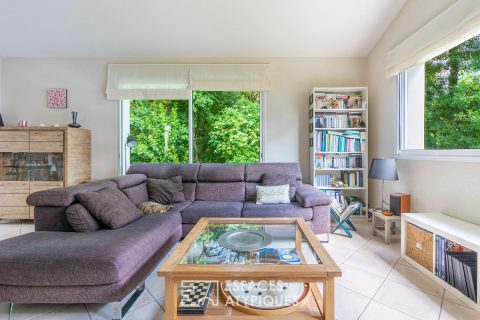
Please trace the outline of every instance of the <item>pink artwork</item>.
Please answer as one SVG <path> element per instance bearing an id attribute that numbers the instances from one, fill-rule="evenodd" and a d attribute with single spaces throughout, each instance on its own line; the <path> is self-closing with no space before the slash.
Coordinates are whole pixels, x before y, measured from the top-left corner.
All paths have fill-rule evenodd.
<path id="1" fill-rule="evenodd" d="M 48 108 L 57 109 L 63 109 L 67 108 L 67 89 L 63 89 L 56 88 L 52 89 L 48 89 L 47 92 L 47 106 Z"/>

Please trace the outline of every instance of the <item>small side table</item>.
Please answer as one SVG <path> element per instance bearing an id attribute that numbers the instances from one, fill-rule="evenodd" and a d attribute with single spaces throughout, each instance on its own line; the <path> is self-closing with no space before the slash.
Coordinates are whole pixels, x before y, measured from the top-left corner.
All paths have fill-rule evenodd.
<path id="1" fill-rule="evenodd" d="M 401 217 L 396 215 L 389 216 L 385 216 L 384 214 L 373 209 L 369 209 L 369 211 L 372 215 L 372 235 L 376 235 L 378 233 L 384 236 L 385 243 L 389 244 L 391 241 L 391 239 L 400 239 L 401 235 L 399 234 L 395 234 L 395 230 L 396 222 L 401 222 Z M 378 225 L 379 220 L 384 221 L 384 227 Z"/>

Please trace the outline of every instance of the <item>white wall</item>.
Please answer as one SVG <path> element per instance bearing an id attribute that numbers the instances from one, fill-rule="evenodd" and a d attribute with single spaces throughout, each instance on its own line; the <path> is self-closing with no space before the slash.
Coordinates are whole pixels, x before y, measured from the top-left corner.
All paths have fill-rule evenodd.
<path id="1" fill-rule="evenodd" d="M 401 191 L 411 193 L 412 198 L 413 212 L 442 212 L 473 223 L 480 224 L 480 214 L 477 204 L 480 194 L 480 165 L 476 163 L 429 161 L 407 160 L 399 160 L 398 164 L 399 168 L 399 182 L 386 182 L 386 194 Z M 370 97 L 370 135 L 370 157 L 378 156 L 393 157 L 395 145 L 395 117 L 396 113 L 395 98 L 395 78 L 385 79 L 384 69 L 386 64 L 387 52 L 402 41 L 416 30 L 455 2 L 454 0 L 439 0 L 433 1 L 409 0 L 402 9 L 370 54 L 368 61 L 368 72 Z M 370 203 L 375 204 L 379 203 L 380 182 L 370 180 Z"/>
<path id="2" fill-rule="evenodd" d="M 300 162 L 304 178 L 308 177 L 309 160 L 308 155 L 308 97 L 310 89 L 315 86 L 365 86 L 367 82 L 367 59 L 220 59 L 184 59 L 180 60 L 164 59 L 57 59 L 35 58 L 3 58 L 2 83 L 3 95 L 1 99 L 3 106 L 2 114 L 7 125 L 14 125 L 21 119 L 28 120 L 30 125 L 37 125 L 43 123 L 49 125 L 57 123 L 63 125 L 70 123 L 70 111 L 79 111 L 78 122 L 84 127 L 92 130 L 92 172 L 94 180 L 114 176 L 116 159 L 115 148 L 115 102 L 106 100 L 105 93 L 107 63 L 172 63 L 176 62 L 181 63 L 270 63 L 272 68 L 272 91 L 267 94 L 266 127 L 266 156 L 268 162 Z M 46 88 L 68 88 L 69 110 L 51 110 L 46 108 Z"/>

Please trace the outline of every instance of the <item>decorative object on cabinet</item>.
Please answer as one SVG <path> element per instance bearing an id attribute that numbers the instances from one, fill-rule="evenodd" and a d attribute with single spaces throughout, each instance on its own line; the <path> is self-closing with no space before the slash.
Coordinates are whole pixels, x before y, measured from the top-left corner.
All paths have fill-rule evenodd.
<path id="1" fill-rule="evenodd" d="M 91 134 L 89 130 L 64 127 L 0 127 L 0 219 L 33 219 L 33 207 L 29 207 L 26 203 L 26 197 L 31 193 L 51 188 L 75 185 L 91 179 Z"/>
<path id="2" fill-rule="evenodd" d="M 50 88 L 52 89 L 47 89 L 47 107 L 51 109 L 66 109 L 68 104 L 67 97 L 67 89 L 55 88 Z"/>
<path id="3" fill-rule="evenodd" d="M 309 119 L 309 131 L 311 184 L 332 196 L 340 203 L 342 210 L 347 208 L 351 203 L 361 202 L 362 206 L 348 218 L 352 220 L 368 219 L 368 184 L 366 180 L 368 168 L 368 87 L 328 87 L 324 88 L 313 88 L 310 96 Z"/>
<path id="4" fill-rule="evenodd" d="M 384 204 L 391 205 L 384 201 L 384 184 L 385 180 L 389 180 L 394 181 L 398 180 L 398 177 L 395 159 L 378 158 L 374 158 L 371 163 L 368 177 L 371 179 L 382 180 L 381 197 L 381 211 L 384 212 Z"/>
<path id="5" fill-rule="evenodd" d="M 80 128 L 81 126 L 81 125 L 77 123 L 77 120 L 78 112 L 74 111 L 71 112 L 72 116 L 72 123 L 68 124 L 69 127 L 74 128 Z"/>

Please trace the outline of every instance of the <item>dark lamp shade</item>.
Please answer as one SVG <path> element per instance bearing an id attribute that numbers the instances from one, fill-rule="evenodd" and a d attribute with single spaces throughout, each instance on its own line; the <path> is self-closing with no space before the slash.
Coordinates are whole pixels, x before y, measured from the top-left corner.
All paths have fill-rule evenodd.
<path id="1" fill-rule="evenodd" d="M 383 180 L 398 180 L 398 177 L 395 159 L 373 158 L 371 163 L 368 177 L 372 179 Z"/>

